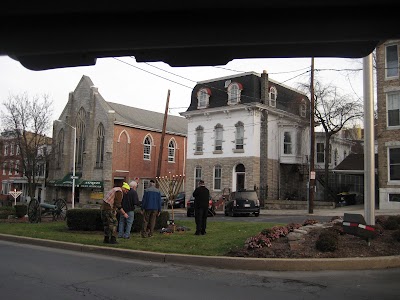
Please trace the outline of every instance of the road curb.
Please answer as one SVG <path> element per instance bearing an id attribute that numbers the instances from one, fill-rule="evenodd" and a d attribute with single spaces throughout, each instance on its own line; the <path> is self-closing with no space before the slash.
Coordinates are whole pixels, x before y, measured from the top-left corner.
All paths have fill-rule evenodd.
<path id="1" fill-rule="evenodd" d="M 0 239 L 6 241 L 66 250 L 97 254 L 132 259 L 138 259 L 153 262 L 180 264 L 210 267 L 222 269 L 239 270 L 276 271 L 311 271 L 334 270 L 366 270 L 377 269 L 400 268 L 400 256 L 365 257 L 345 258 L 294 259 L 278 258 L 252 258 L 234 257 L 212 256 L 201 256 L 180 254 L 162 253 L 125 249 L 115 248 L 111 246 L 100 246 L 88 245 L 65 242 L 34 238 L 17 236 L 4 234 L 0 234 Z"/>

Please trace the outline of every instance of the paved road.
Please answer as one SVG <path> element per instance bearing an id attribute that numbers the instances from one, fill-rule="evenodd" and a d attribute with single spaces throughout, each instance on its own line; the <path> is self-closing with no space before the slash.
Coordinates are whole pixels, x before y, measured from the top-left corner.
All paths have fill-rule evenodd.
<path id="1" fill-rule="evenodd" d="M 291 210 L 285 209 L 273 210 L 261 209 L 259 217 L 250 216 L 248 217 L 225 217 L 223 211 L 218 211 L 215 220 L 223 221 L 227 220 L 232 221 L 243 221 L 266 222 L 272 222 L 291 223 L 289 222 L 300 223 L 307 219 L 315 219 L 324 222 L 328 221 L 333 217 L 343 217 L 345 213 L 366 215 L 365 210 L 363 205 L 352 205 L 348 206 L 340 207 L 332 209 L 314 209 L 312 215 L 306 210 Z M 379 209 L 374 210 L 374 216 L 383 215 L 400 215 L 400 209 Z M 175 219 L 186 219 L 186 209 L 174 209 L 174 215 Z M 168 209 L 168 210 L 172 216 L 172 209 Z M 212 221 L 212 216 L 207 220 Z"/>
<path id="2" fill-rule="evenodd" d="M 254 299 L 274 299 L 278 300 L 311 299 L 337 300 L 374 299 L 397 300 L 400 293 L 398 281 L 400 277 L 400 269 L 369 270 L 363 271 L 338 271 L 290 272 L 223 270 L 212 267 L 198 267 L 185 264 L 175 264 L 145 261 L 93 254 L 0 241 L 0 282 L 1 298 L 19 300 L 68 299 L 81 300 L 115 299 L 158 300 L 162 299 L 173 300 Z"/>

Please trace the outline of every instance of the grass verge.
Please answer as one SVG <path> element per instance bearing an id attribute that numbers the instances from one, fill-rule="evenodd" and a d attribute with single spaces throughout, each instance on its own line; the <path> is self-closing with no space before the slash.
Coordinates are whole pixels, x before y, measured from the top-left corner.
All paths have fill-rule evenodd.
<path id="1" fill-rule="evenodd" d="M 139 233 L 133 232 L 130 239 L 118 239 L 119 244 L 115 245 L 103 244 L 103 232 L 97 231 L 72 231 L 67 228 L 65 221 L 38 223 L 0 223 L 0 233 L 14 235 L 68 242 L 89 245 L 105 246 L 127 249 L 167 253 L 189 254 L 194 255 L 217 256 L 223 256 L 231 250 L 243 247 L 246 239 L 257 234 L 266 228 L 282 224 L 255 222 L 208 222 L 207 227 L 207 234 L 203 236 L 198 236 L 194 235 L 195 229 L 195 224 L 194 220 L 181 220 L 175 225 L 178 227 L 184 227 L 189 230 L 166 234 L 156 233 L 152 238 L 141 238 Z"/>

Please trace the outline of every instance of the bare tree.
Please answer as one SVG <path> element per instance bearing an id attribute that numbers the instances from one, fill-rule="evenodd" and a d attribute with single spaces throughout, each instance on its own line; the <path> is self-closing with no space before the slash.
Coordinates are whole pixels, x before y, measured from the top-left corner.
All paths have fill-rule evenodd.
<path id="1" fill-rule="evenodd" d="M 315 81 L 314 86 L 315 112 L 314 116 L 315 120 L 315 123 L 322 127 L 325 133 L 325 144 L 324 155 L 325 159 L 324 163 L 324 179 L 325 183 L 324 194 L 324 200 L 328 199 L 328 187 L 330 144 L 331 137 L 347 126 L 351 123 L 361 119 L 363 116 L 363 105 L 361 99 L 354 99 L 354 97 L 350 95 L 341 95 L 338 88 L 332 85 L 323 85 L 320 81 Z M 301 88 L 310 90 L 309 86 L 305 84 L 301 84 Z"/>
<path id="2" fill-rule="evenodd" d="M 14 141 L 19 149 L 20 165 L 18 171 L 26 177 L 28 182 L 28 195 L 33 198 L 36 185 L 39 165 L 43 160 L 42 146 L 50 144 L 50 138 L 45 135 L 50 132 L 51 127 L 52 109 L 52 102 L 47 95 L 29 97 L 27 93 L 23 93 L 18 95 L 10 95 L 7 100 L 2 103 L 5 109 L 1 114 L 2 123 L 4 130 Z M 50 154 L 46 153 L 47 157 Z"/>

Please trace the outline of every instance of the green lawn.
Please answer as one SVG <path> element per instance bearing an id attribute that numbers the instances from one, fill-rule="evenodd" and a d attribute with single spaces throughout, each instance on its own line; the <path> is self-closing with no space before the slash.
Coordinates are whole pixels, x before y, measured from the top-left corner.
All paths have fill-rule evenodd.
<path id="1" fill-rule="evenodd" d="M 47 239 L 61 241 L 91 245 L 105 246 L 128 249 L 151 251 L 156 252 L 214 256 L 224 256 L 231 250 L 243 247 L 246 239 L 257 234 L 266 228 L 283 224 L 252 222 L 208 222 L 207 227 L 207 234 L 203 236 L 194 236 L 195 224 L 194 220 L 181 220 L 176 223 L 176 227 L 185 227 L 191 230 L 183 231 L 177 231 L 171 234 L 166 234 L 156 233 L 152 238 L 141 238 L 139 233 L 134 232 L 129 240 L 122 239 L 118 239 L 119 244 L 115 245 L 103 244 L 103 233 L 99 231 L 72 231 L 67 228 L 66 221 L 37 223 L 0 223 L 0 233 L 13 235 Z"/>

